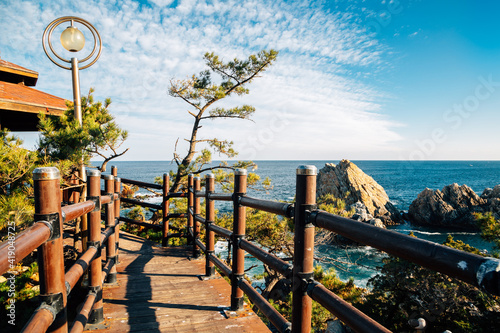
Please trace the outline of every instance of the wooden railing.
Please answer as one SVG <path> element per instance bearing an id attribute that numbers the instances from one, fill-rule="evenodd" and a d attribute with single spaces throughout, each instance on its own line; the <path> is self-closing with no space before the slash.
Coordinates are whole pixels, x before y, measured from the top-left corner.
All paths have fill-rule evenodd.
<path id="1" fill-rule="evenodd" d="M 131 219 L 124 217 L 119 217 L 119 220 L 123 222 L 141 226 L 162 231 L 162 246 L 167 246 L 169 238 L 180 237 L 187 237 L 187 234 L 181 232 L 182 230 L 174 226 L 170 226 L 169 222 L 171 219 L 182 218 L 186 218 L 187 214 L 185 213 L 169 213 L 170 199 L 175 198 L 185 198 L 187 193 L 169 193 L 169 178 L 168 174 L 163 174 L 163 184 L 161 185 L 122 178 L 121 181 L 125 184 L 133 185 L 144 188 L 156 190 L 161 190 L 162 202 L 161 204 L 150 203 L 139 200 L 123 197 L 122 200 L 123 203 L 156 209 L 162 212 L 162 224 L 155 224 Z M 172 228 L 177 233 L 169 233 Z M 117 169 L 113 167 L 115 174 Z"/>
<path id="2" fill-rule="evenodd" d="M 334 294 L 313 278 L 314 246 L 315 227 L 330 230 L 364 245 L 368 245 L 392 255 L 400 257 L 422 266 L 461 280 L 480 288 L 494 295 L 500 295 L 500 260 L 476 255 L 441 245 L 324 212 L 316 208 L 316 183 L 317 169 L 313 166 L 301 166 L 297 169 L 296 180 L 296 198 L 295 205 L 253 198 L 246 196 L 246 170 L 236 170 L 234 176 L 235 181 L 233 194 L 214 194 L 214 175 L 207 175 L 205 180 L 206 186 L 205 191 L 200 191 L 200 181 L 198 177 L 189 176 L 188 215 L 187 227 L 193 240 L 193 256 L 198 257 L 202 251 L 206 259 L 206 276 L 214 274 L 213 265 L 217 266 L 223 274 L 230 278 L 232 287 L 231 306 L 233 310 L 243 309 L 243 292 L 253 302 L 280 332 L 311 332 L 312 299 L 316 301 L 357 332 L 389 332 L 389 330 Z M 292 265 L 245 240 L 245 207 L 250 207 L 294 219 L 294 256 Z M 290 323 L 279 313 L 244 278 L 244 255 L 245 251 L 261 261 L 292 281 L 292 322 Z M 214 225 L 214 200 L 232 201 L 234 211 L 233 229 L 229 230 Z M 230 239 L 233 247 L 231 268 L 214 255 L 214 234 Z M 205 244 L 199 239 L 200 224 L 205 225 L 206 235 Z M 200 198 L 205 198 L 206 217 L 200 216 Z"/>
<path id="3" fill-rule="evenodd" d="M 112 175 L 104 175 L 104 192 L 100 190 L 100 172 L 91 169 L 87 175 L 87 201 L 61 208 L 61 193 L 59 189 L 59 171 L 54 168 L 37 168 L 33 174 L 35 194 L 35 217 L 33 226 L 11 239 L 0 245 L 0 275 L 10 268 L 7 258 L 14 254 L 16 264 L 39 246 L 41 304 L 24 328 L 26 332 L 45 332 L 49 327 L 52 332 L 68 332 L 66 308 L 67 296 L 90 266 L 88 293 L 81 306 L 75 321 L 70 328 L 70 332 L 81 332 L 87 323 L 97 323 L 103 321 L 102 286 L 104 281 L 116 282 L 115 264 L 118 260 L 119 222 L 131 223 L 162 230 L 162 242 L 165 247 L 170 237 L 186 237 L 192 246 L 192 257 L 199 258 L 205 254 L 206 277 L 214 275 L 216 266 L 231 282 L 231 309 L 237 311 L 243 308 L 244 293 L 280 332 L 311 332 L 312 299 L 316 301 L 357 332 L 390 332 L 388 330 L 314 280 L 313 273 L 315 227 L 326 229 L 356 241 L 456 278 L 478 287 L 494 295 L 500 295 L 500 260 L 476 255 L 327 213 L 316 208 L 316 166 L 299 166 L 296 176 L 296 202 L 292 204 L 247 197 L 247 173 L 245 169 L 234 170 L 234 193 L 216 193 L 213 174 L 206 175 L 204 192 L 199 177 L 188 176 L 188 193 L 168 193 L 169 180 L 166 174 L 162 185 L 117 178 L 117 168 L 112 168 Z M 294 250 L 293 265 L 268 252 L 245 239 L 246 206 L 294 219 Z M 292 323 L 288 321 L 244 279 L 244 257 L 245 251 L 292 281 Z M 88 236 L 86 247 L 75 264 L 64 273 L 62 234 L 62 224 L 88 213 L 88 230 L 83 230 Z M 120 201 L 162 210 L 162 226 L 120 217 Z M 162 190 L 162 204 L 158 205 L 119 197 L 122 182 Z M 233 225 L 231 230 L 215 225 L 215 201 L 228 201 L 233 203 Z M 214 254 L 215 235 L 231 240 L 232 250 L 231 268 Z M 188 197 L 187 213 L 169 214 L 169 199 Z M 169 219 L 187 218 L 186 227 L 170 233 Z M 101 207 L 105 208 L 105 229 L 101 229 Z M 106 246 L 106 261 L 103 269 L 100 252 Z M 205 199 L 205 217 L 201 216 L 201 198 Z M 205 227 L 205 241 L 200 240 L 200 227 Z"/>
<path id="4" fill-rule="evenodd" d="M 0 245 L 0 275 L 5 273 L 32 252 L 38 248 L 38 260 L 41 304 L 35 311 L 22 332 L 44 332 L 48 330 L 52 332 L 82 332 L 87 322 L 98 323 L 103 320 L 102 286 L 104 282 L 111 283 L 116 282 L 116 264 L 118 255 L 119 228 L 118 220 L 120 205 L 120 180 L 110 175 L 104 177 L 105 189 L 102 195 L 100 186 L 101 174 L 96 170 L 87 170 L 87 201 L 61 207 L 60 175 L 56 167 L 36 168 L 33 174 L 35 206 L 34 225 Z M 83 230 L 88 236 L 88 241 L 78 259 L 72 266 L 65 270 L 63 247 L 63 223 L 79 218 L 88 213 L 88 230 Z M 80 306 L 73 323 L 68 323 L 67 314 L 67 297 L 89 268 L 88 292 Z M 101 208 L 105 208 L 105 228 L 101 229 Z M 106 247 L 105 264 L 103 269 L 101 250 Z"/>

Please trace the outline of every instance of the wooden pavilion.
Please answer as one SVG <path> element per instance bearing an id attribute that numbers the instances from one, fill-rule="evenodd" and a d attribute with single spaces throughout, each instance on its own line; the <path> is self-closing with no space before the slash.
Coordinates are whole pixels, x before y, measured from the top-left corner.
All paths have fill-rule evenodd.
<path id="1" fill-rule="evenodd" d="M 60 116 L 67 108 L 65 99 L 49 94 L 43 92 L 33 88 L 36 84 L 38 77 L 38 73 L 34 71 L 0 59 L 0 129 L 8 128 L 11 131 L 38 131 L 38 115 L 40 112 L 46 114 Z"/>

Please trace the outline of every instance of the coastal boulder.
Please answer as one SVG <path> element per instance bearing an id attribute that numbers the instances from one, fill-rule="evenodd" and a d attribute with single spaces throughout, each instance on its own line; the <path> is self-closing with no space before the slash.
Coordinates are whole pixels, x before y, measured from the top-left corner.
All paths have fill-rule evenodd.
<path id="1" fill-rule="evenodd" d="M 466 185 L 459 186 L 457 183 L 445 186 L 442 190 L 432 190 L 427 188 L 418 195 L 417 199 L 413 201 L 408 210 L 408 216 L 411 222 L 418 225 L 447 227 L 473 229 L 477 228 L 473 213 L 484 212 L 487 201 L 486 199 L 478 196 L 471 188 Z"/>
<path id="2" fill-rule="evenodd" d="M 401 221 L 401 216 L 399 212 L 390 201 L 384 189 L 371 177 L 366 174 L 358 167 L 353 163 L 348 160 L 343 160 L 337 165 L 328 162 L 319 172 L 317 178 L 317 197 L 330 193 L 338 198 L 343 198 L 347 206 L 354 205 L 354 208 L 362 208 L 361 203 L 366 209 L 366 214 L 361 211 L 357 215 L 366 215 L 368 221 L 374 217 L 378 218 L 386 224 L 397 223 Z"/>
<path id="3" fill-rule="evenodd" d="M 362 203 L 359 201 L 354 204 L 350 206 L 350 210 L 354 210 L 354 214 L 351 218 L 358 221 L 362 222 L 366 222 L 371 220 L 373 217 L 368 211 L 367 207 Z"/>
<path id="4" fill-rule="evenodd" d="M 480 197 L 485 200 L 486 200 L 486 204 L 485 211 L 492 212 L 496 219 L 500 219 L 500 185 L 496 185 L 493 189 L 489 188 L 486 188 L 483 192 Z"/>

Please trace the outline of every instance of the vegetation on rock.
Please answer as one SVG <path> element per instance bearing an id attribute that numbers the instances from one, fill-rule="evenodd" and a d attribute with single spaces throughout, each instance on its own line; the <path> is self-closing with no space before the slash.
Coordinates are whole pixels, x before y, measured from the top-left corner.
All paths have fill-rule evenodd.
<path id="1" fill-rule="evenodd" d="M 500 327 L 494 324 L 500 322 L 500 298 L 491 295 L 471 285 L 441 273 L 430 270 L 396 257 L 386 258 L 379 274 L 369 281 L 370 292 L 365 296 L 365 301 L 353 304 L 368 315 L 388 328 L 396 332 L 409 331 L 408 319 L 425 318 L 427 325 L 426 332 L 441 332 L 448 330 L 454 332 L 500 332 Z M 481 255 L 480 251 L 460 241 L 455 241 L 450 235 L 444 245 Z"/>

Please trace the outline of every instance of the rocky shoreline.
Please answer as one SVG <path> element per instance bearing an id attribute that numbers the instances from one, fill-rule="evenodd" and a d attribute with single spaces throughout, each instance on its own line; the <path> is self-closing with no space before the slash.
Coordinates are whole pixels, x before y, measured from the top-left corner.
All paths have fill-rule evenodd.
<path id="1" fill-rule="evenodd" d="M 480 230 L 475 221 L 474 214 L 492 212 L 496 219 L 500 218 L 500 185 L 485 189 L 479 197 L 471 188 L 466 185 L 450 184 L 440 190 L 424 189 L 410 205 L 408 212 L 399 211 L 391 202 L 384 189 L 371 177 L 366 174 L 353 163 L 348 160 L 341 160 L 339 164 L 327 163 L 324 168 L 320 169 L 317 178 L 317 197 L 330 193 L 336 197 L 344 199 L 348 208 L 354 210 L 353 219 L 382 227 L 408 222 L 414 225 L 421 226 L 443 227 L 449 229 Z"/>

